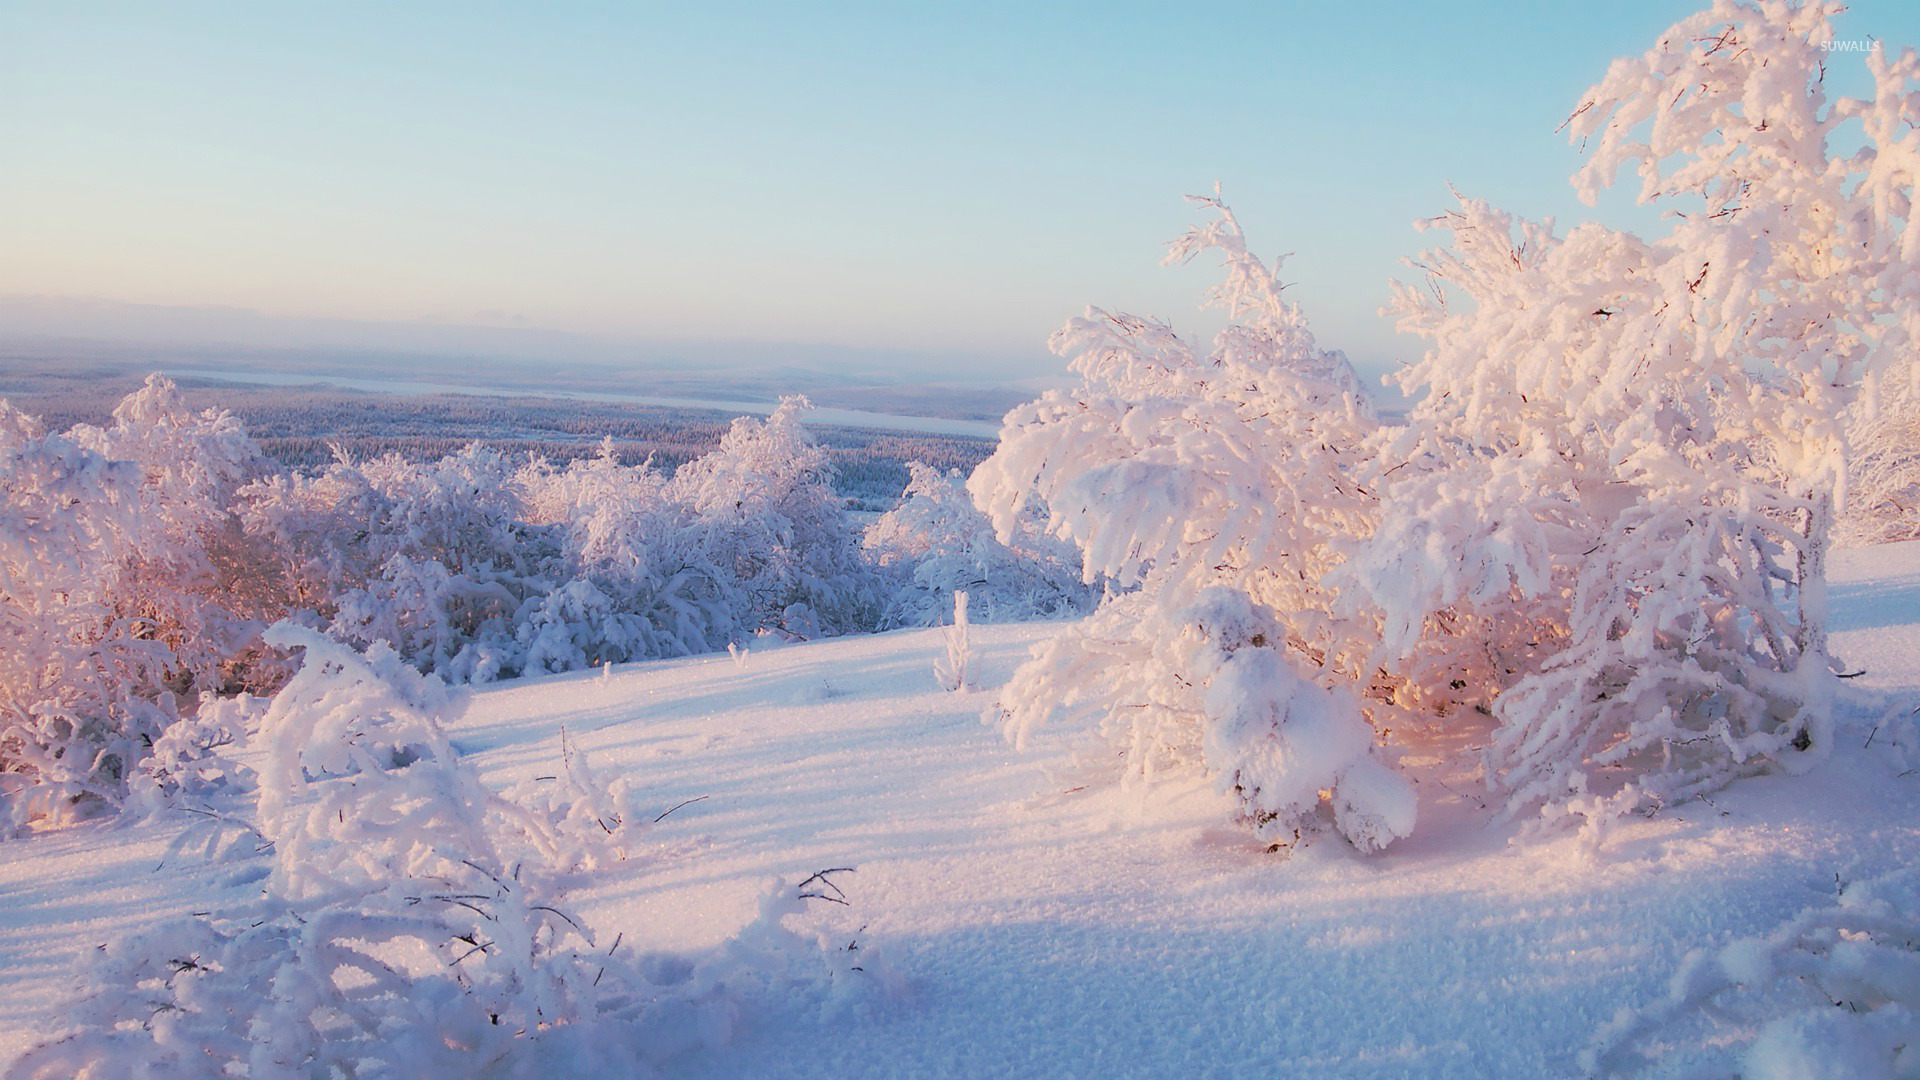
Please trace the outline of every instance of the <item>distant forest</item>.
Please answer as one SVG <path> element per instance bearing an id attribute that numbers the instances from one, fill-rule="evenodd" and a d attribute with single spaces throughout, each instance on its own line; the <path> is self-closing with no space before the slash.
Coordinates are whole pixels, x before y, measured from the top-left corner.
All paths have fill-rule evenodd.
<path id="1" fill-rule="evenodd" d="M 649 457 L 666 473 L 714 448 L 734 417 L 721 411 L 567 399 L 446 394 L 410 396 L 316 387 L 277 387 L 182 378 L 175 381 L 194 408 L 221 407 L 239 417 L 267 454 L 289 467 L 312 472 L 334 459 L 336 447 L 358 461 L 393 452 L 410 461 L 434 461 L 476 441 L 514 456 L 538 455 L 558 464 L 596 454 L 604 437 L 612 437 L 623 463 L 637 463 Z M 994 450 L 994 440 L 966 436 L 882 431 L 809 424 L 806 428 L 828 452 L 836 471 L 835 488 L 854 510 L 885 511 L 897 504 L 909 480 L 907 462 L 916 460 L 944 471 L 953 467 L 968 473 Z M 143 378 L 120 369 L 76 365 L 67 371 L 0 374 L 0 398 L 43 420 L 49 430 L 64 430 L 75 424 L 107 424 L 116 403 L 140 386 Z"/>

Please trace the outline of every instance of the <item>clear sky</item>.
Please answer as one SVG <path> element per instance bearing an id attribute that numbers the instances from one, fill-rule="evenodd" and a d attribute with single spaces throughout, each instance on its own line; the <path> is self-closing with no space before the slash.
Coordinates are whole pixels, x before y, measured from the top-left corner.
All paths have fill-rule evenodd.
<path id="1" fill-rule="evenodd" d="M 780 3 L 569 4 L 0 3 L 0 293 L 252 309 L 269 315 L 535 327 L 614 337 L 793 342 L 907 350 L 1034 375 L 1060 369 L 1044 338 L 1090 302 L 1205 328 L 1193 312 L 1210 274 L 1158 268 L 1162 247 L 1193 218 L 1178 196 L 1221 182 L 1260 253 L 1294 252 L 1285 271 L 1322 340 L 1377 371 L 1418 349 L 1375 314 L 1401 258 L 1424 245 L 1410 223 L 1449 206 L 1448 184 L 1532 216 L 1589 217 L 1566 185 L 1579 157 L 1553 130 L 1616 55 L 1641 52 L 1696 4 L 1656 0 L 1609 3 Z M 1920 3 L 1866 0 L 1840 19 L 1839 36 L 1920 44 Z M 1833 76 L 1844 86 L 1862 59 L 1841 54 Z"/>

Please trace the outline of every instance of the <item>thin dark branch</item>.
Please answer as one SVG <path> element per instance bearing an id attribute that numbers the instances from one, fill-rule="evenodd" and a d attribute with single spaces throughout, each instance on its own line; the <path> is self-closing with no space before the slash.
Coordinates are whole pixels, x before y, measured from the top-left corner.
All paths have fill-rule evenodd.
<path id="1" fill-rule="evenodd" d="M 831 879 L 829 875 L 845 872 L 849 873 L 856 872 L 850 867 L 837 867 L 818 871 L 797 885 L 799 899 L 821 899 L 840 904 L 850 906 L 845 893 Z M 832 896 L 824 891 L 806 891 L 808 887 L 817 884 L 823 890 L 831 890 Z"/>
<path id="2" fill-rule="evenodd" d="M 570 917 L 558 909 L 547 905 L 530 905 L 530 910 L 537 910 L 549 912 L 559 917 L 565 921 L 590 942 L 592 935 Z"/>
<path id="3" fill-rule="evenodd" d="M 709 794 L 696 797 L 686 800 L 668 809 L 655 818 L 653 822 L 657 823 L 675 811 L 688 805 L 710 798 Z"/>
<path id="4" fill-rule="evenodd" d="M 459 861 L 471 868 L 476 870 L 495 882 L 504 891 L 511 891 L 509 886 L 493 873 L 469 859 L 463 858 Z"/>
<path id="5" fill-rule="evenodd" d="M 464 900 L 450 897 L 436 896 L 432 898 L 472 910 L 488 921 L 497 921 L 496 917 L 483 909 Z"/>

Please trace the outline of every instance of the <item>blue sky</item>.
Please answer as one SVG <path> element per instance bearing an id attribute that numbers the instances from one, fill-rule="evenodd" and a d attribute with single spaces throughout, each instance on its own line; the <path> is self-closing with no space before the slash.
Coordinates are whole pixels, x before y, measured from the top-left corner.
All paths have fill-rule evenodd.
<path id="1" fill-rule="evenodd" d="M 1640 52 L 1695 4 L 1644 0 L 1611 4 L 541 4 L 0 4 L 0 294 L 106 298 L 148 304 L 237 307 L 280 316 L 538 327 L 612 338 L 794 342 L 903 350 L 965 368 L 1036 374 L 1060 369 L 1044 337 L 1089 302 L 1162 317 L 1205 334 L 1196 306 L 1210 273 L 1157 267 L 1162 248 L 1192 217 L 1178 196 L 1220 182 L 1261 253 L 1294 252 L 1285 270 L 1321 338 L 1376 371 L 1418 349 L 1375 314 L 1401 258 L 1424 245 L 1410 223 L 1448 207 L 1448 183 L 1526 214 L 1637 220 L 1622 201 L 1587 211 L 1565 183 L 1579 156 L 1553 130 L 1615 55 Z M 1867 1 L 1839 20 L 1839 36 L 1920 43 L 1920 4 Z"/>

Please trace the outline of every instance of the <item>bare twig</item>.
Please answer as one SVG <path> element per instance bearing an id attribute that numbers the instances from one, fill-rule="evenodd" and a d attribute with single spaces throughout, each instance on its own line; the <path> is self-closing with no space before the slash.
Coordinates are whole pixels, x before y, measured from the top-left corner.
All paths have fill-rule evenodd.
<path id="1" fill-rule="evenodd" d="M 607 955 L 611 957 L 623 940 L 624 931 L 616 934 L 616 938 L 610 947 Z M 599 982 L 604 975 L 606 969 L 603 965 L 597 973 L 592 985 L 597 986 Z"/>
<path id="2" fill-rule="evenodd" d="M 529 905 L 530 910 L 537 910 L 549 912 L 564 920 L 591 943 L 592 935 L 584 928 L 569 916 L 555 907 L 535 904 L 537 905 Z"/>
<path id="3" fill-rule="evenodd" d="M 504 892 L 511 891 L 510 887 L 496 875 L 469 859 L 461 858 L 461 862 L 484 875 L 495 882 Z"/>
<path id="4" fill-rule="evenodd" d="M 496 917 L 480 907 L 465 900 L 452 897 L 440 896 L 435 896 L 431 898 L 466 908 L 478 914 L 483 918 L 489 921 L 497 921 Z"/>
<path id="5" fill-rule="evenodd" d="M 797 885 L 799 899 L 821 899 L 840 904 L 850 906 L 845 893 L 831 879 L 829 875 L 845 872 L 850 873 L 855 872 L 853 867 L 838 867 L 818 871 Z M 820 890 L 831 890 L 831 895 L 825 891 L 806 891 L 808 887 L 818 885 Z"/>
<path id="6" fill-rule="evenodd" d="M 657 823 L 675 811 L 688 805 L 710 798 L 709 794 L 696 797 L 686 800 L 668 809 L 655 818 L 653 822 Z"/>

